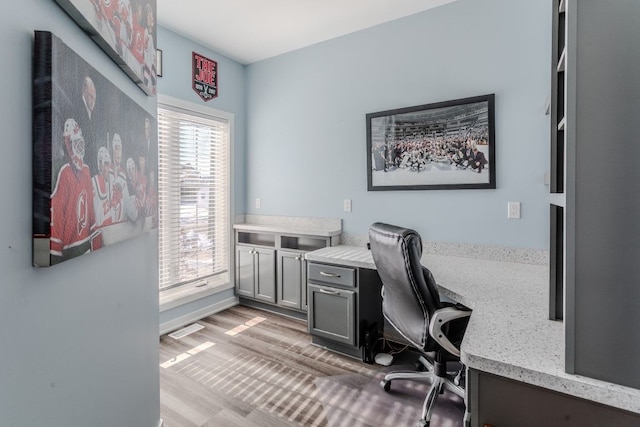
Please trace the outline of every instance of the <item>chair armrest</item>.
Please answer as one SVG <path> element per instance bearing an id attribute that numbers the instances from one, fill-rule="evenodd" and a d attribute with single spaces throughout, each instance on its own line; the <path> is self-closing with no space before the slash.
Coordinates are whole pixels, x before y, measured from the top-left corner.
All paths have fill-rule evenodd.
<path id="1" fill-rule="evenodd" d="M 469 317 L 472 313 L 471 310 L 463 310 L 453 307 L 445 307 L 435 311 L 429 325 L 429 333 L 434 340 L 446 350 L 453 355 L 460 358 L 460 351 L 449 339 L 442 331 L 442 327 L 447 323 L 453 320 L 465 317 Z"/>

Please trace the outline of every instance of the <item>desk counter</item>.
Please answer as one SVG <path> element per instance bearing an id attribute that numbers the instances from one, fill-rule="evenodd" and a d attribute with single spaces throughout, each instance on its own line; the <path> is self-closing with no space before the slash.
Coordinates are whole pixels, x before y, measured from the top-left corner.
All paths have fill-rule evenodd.
<path id="1" fill-rule="evenodd" d="M 423 254 L 422 264 L 432 271 L 441 293 L 473 309 L 472 315 L 461 348 L 461 358 L 467 367 L 640 414 L 640 390 L 577 375 L 567 374 L 564 370 L 564 331 L 562 322 L 548 320 L 548 287 L 549 273 L 548 266 L 429 254 Z M 334 246 L 307 253 L 306 260 L 363 268 L 376 269 L 370 251 L 357 246 Z"/>

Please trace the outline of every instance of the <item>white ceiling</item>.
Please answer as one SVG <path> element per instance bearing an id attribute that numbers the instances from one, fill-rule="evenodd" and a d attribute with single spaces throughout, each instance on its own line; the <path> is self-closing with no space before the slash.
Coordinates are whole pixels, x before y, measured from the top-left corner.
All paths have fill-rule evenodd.
<path id="1" fill-rule="evenodd" d="M 418 13 L 456 0 L 157 0 L 158 24 L 241 63 L 248 64 L 389 21 Z"/>

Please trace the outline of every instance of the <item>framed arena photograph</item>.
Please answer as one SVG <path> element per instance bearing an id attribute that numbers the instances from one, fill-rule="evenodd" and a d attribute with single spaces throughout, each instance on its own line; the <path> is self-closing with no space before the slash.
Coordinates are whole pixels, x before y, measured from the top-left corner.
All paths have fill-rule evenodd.
<path id="1" fill-rule="evenodd" d="M 494 94 L 486 95 L 366 114 L 367 153 L 367 175 L 368 191 L 403 190 L 484 189 L 496 189 L 494 105 Z"/>
<path id="2" fill-rule="evenodd" d="M 147 111 L 105 77 L 52 33 L 36 30 L 34 44 L 33 86 L 33 264 L 37 267 L 47 267 L 81 256 L 156 228 L 158 223 L 157 204 L 157 161 L 158 157 L 156 113 Z"/>
<path id="3" fill-rule="evenodd" d="M 157 72 L 156 50 L 157 42 L 156 30 L 157 12 L 156 0 L 55 0 L 58 4 L 148 96 L 156 96 Z"/>

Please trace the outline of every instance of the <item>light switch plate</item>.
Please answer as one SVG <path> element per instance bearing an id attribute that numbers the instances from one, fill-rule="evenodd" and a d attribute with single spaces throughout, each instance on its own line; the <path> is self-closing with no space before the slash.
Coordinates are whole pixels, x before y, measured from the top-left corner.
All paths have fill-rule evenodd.
<path id="1" fill-rule="evenodd" d="M 521 205 L 520 202 L 508 202 L 508 219 L 520 219 L 521 215 L 520 213 L 521 209 Z"/>

